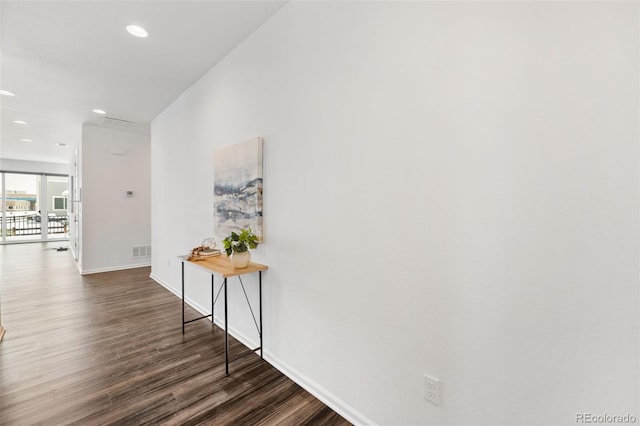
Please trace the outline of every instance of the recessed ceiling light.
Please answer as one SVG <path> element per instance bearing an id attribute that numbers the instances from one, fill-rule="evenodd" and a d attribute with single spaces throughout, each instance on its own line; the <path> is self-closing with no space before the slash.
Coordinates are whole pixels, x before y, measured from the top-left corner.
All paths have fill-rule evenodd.
<path id="1" fill-rule="evenodd" d="M 13 120 L 12 122 L 16 124 L 24 125 L 28 124 L 27 123 L 21 120 Z"/>
<path id="2" fill-rule="evenodd" d="M 106 114 L 106 111 L 99 109 L 93 109 L 93 111 L 94 113 L 103 115 Z"/>
<path id="3" fill-rule="evenodd" d="M 30 139 L 23 138 L 19 140 L 22 140 L 20 141 L 27 142 L 32 142 L 32 140 Z"/>
<path id="4" fill-rule="evenodd" d="M 9 91 L 5 90 L 0 90 L 0 95 L 11 96 L 15 96 L 15 94 Z"/>
<path id="5" fill-rule="evenodd" d="M 146 38 L 148 36 L 148 32 L 143 28 L 137 25 L 127 25 L 126 29 L 131 35 L 142 38 Z"/>
<path id="6" fill-rule="evenodd" d="M 67 144 L 65 143 L 56 143 L 57 146 L 62 147 L 67 147 Z"/>

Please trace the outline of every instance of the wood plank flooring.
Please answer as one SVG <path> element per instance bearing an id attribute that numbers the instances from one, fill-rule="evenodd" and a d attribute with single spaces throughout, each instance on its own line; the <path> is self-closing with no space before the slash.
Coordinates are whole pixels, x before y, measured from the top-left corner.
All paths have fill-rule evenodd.
<path id="1" fill-rule="evenodd" d="M 231 374 L 226 376 L 224 370 L 224 331 L 204 320 L 189 324 L 186 335 L 181 334 L 181 303 L 179 299 L 149 278 L 149 267 L 80 277 L 70 252 L 51 251 L 65 243 L 39 243 L 0 246 L 0 296 L 2 323 L 6 333 L 0 345 L 0 425 L 106 425 L 110 424 L 127 425 L 158 424 L 177 425 L 344 425 L 349 423 L 311 395 L 254 354 L 241 358 L 231 364 Z M 230 337 L 231 358 L 247 350 L 242 344 Z M 194 318 L 200 314 L 187 307 L 187 318 Z"/>

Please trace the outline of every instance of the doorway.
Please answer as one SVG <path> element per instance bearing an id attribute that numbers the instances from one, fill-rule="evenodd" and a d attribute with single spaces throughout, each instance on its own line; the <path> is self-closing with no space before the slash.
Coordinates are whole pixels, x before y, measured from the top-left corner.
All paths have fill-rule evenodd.
<path id="1" fill-rule="evenodd" d="M 65 175 L 40 174 L 9 172 L 0 172 L 1 189 L 0 193 L 1 243 L 11 243 L 67 240 L 69 231 L 68 208 L 69 178 Z"/>

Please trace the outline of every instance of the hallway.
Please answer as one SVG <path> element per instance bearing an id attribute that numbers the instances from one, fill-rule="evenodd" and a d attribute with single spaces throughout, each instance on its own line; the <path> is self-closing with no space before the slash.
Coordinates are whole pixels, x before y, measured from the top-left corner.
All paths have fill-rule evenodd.
<path id="1" fill-rule="evenodd" d="M 0 425 L 49 424 L 233 424 L 348 424 L 334 412 L 257 356 L 246 356 L 233 363 L 230 377 L 224 374 L 224 332 L 203 320 L 192 324 L 185 336 L 181 335 L 179 299 L 149 278 L 149 267 L 84 276 L 79 275 L 70 251 L 55 251 L 62 243 L 0 245 L 0 294 L 2 321 L 6 334 L 0 345 Z M 231 337 L 230 342 L 231 357 L 247 349 Z M 187 315 L 192 317 L 199 314 L 187 307 Z"/>

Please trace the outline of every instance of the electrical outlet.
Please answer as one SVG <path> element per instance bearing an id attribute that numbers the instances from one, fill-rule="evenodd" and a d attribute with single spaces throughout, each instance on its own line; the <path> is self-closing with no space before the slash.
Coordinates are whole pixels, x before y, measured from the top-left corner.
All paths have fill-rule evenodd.
<path id="1" fill-rule="evenodd" d="M 440 382 L 439 380 L 424 374 L 424 398 L 433 403 L 439 405 L 440 403 Z"/>

